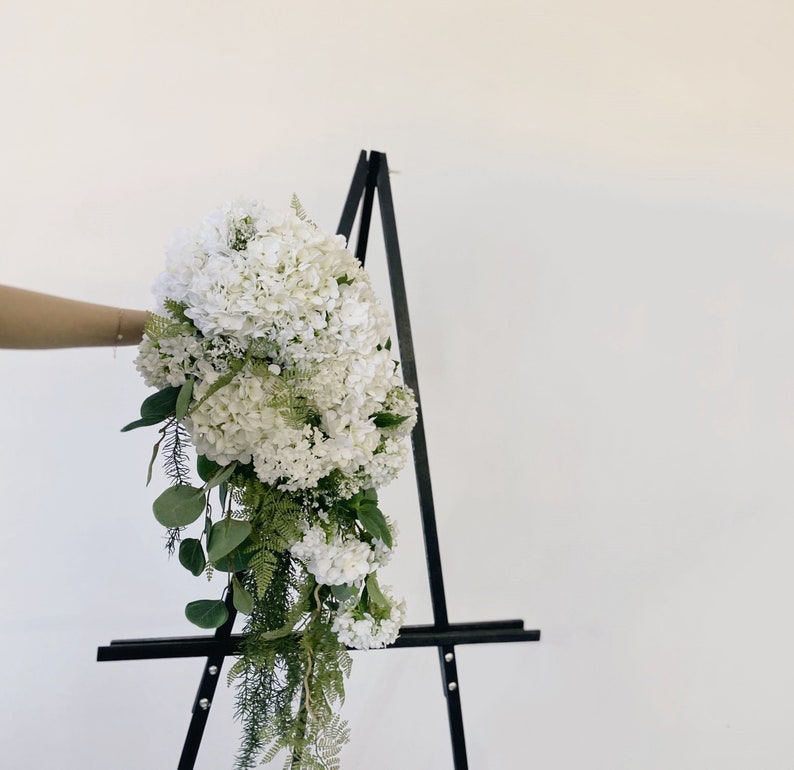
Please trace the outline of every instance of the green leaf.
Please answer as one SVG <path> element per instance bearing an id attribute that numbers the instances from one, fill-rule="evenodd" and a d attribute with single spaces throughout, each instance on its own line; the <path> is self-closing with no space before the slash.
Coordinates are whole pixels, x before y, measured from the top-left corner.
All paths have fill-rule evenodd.
<path id="1" fill-rule="evenodd" d="M 197 472 L 202 481 L 206 482 L 223 467 L 203 455 L 198 455 L 197 460 Z"/>
<path id="2" fill-rule="evenodd" d="M 213 525 L 208 540 L 207 552 L 210 561 L 214 562 L 221 557 L 228 555 L 244 541 L 251 532 L 251 522 L 227 518 Z"/>
<path id="3" fill-rule="evenodd" d="M 366 490 L 358 492 L 347 500 L 343 500 L 339 501 L 339 506 L 355 515 L 362 506 L 371 505 L 377 505 L 377 493 L 374 487 Z"/>
<path id="4" fill-rule="evenodd" d="M 370 535 L 383 541 L 386 546 L 392 548 L 392 536 L 384 516 L 380 510 L 373 504 L 363 504 L 357 512 L 357 516 L 363 527 Z"/>
<path id="5" fill-rule="evenodd" d="M 206 502 L 204 491 L 185 484 L 178 484 L 165 490 L 153 503 L 153 512 L 158 522 L 167 527 L 182 527 L 192 523 L 198 518 L 204 510 Z"/>
<path id="6" fill-rule="evenodd" d="M 217 628 L 223 625 L 228 618 L 228 611 L 223 600 L 197 600 L 187 604 L 185 611 L 185 615 L 190 622 L 203 629 L 210 629 Z"/>
<path id="7" fill-rule="evenodd" d="M 127 432 L 140 427 L 144 427 L 157 424 L 165 418 L 151 417 L 141 418 L 125 425 L 121 430 L 121 432 Z"/>
<path id="8" fill-rule="evenodd" d="M 372 419 L 376 427 L 381 428 L 390 428 L 395 427 L 406 421 L 409 417 L 405 416 L 400 416 L 385 412 L 373 414 Z"/>
<path id="9" fill-rule="evenodd" d="M 203 548 L 200 541 L 194 538 L 186 538 L 180 544 L 178 557 L 181 564 L 195 576 L 199 576 L 203 571 L 206 564 L 206 560 Z"/>
<path id="10" fill-rule="evenodd" d="M 257 547 L 248 539 L 231 553 L 220 558 L 212 562 L 214 567 L 221 572 L 230 572 L 235 573 L 244 571 L 249 568 L 250 564 L 257 552 Z"/>
<path id="11" fill-rule="evenodd" d="M 164 431 L 161 431 L 163 434 L 159 440 L 154 444 L 147 472 L 146 486 L 148 486 L 152 479 L 153 467 L 159 451 L 160 446 L 163 441 L 165 437 Z"/>
<path id="12" fill-rule="evenodd" d="M 375 573 L 370 573 L 366 579 L 366 586 L 370 602 L 384 609 L 388 610 L 391 605 L 380 589 Z"/>
<path id="13" fill-rule="evenodd" d="M 237 461 L 235 461 L 224 467 L 220 467 L 218 471 L 208 480 L 206 482 L 205 487 L 208 491 L 213 488 L 227 481 L 228 479 L 237 468 Z"/>
<path id="14" fill-rule="evenodd" d="M 157 417 L 162 420 L 174 413 L 179 392 L 181 387 L 166 387 L 145 399 L 141 406 L 140 411 L 142 418 L 152 418 Z"/>
<path id="15" fill-rule="evenodd" d="M 250 593 L 246 590 L 235 575 L 233 579 L 233 594 L 232 598 L 234 607 L 242 614 L 250 615 L 253 609 L 253 598 Z"/>
<path id="16" fill-rule="evenodd" d="M 141 418 L 128 424 L 120 430 L 126 432 L 137 428 L 156 424 L 164 420 L 174 412 L 178 395 L 180 391 L 180 387 L 167 387 L 145 398 L 140 409 Z"/>
<path id="17" fill-rule="evenodd" d="M 188 412 L 194 385 L 194 381 L 192 377 L 188 377 L 180 389 L 175 404 L 175 414 L 177 421 L 181 421 L 186 416 Z"/>
<path id="18" fill-rule="evenodd" d="M 346 601 L 358 593 L 358 589 L 355 588 L 346 584 L 338 585 L 331 586 L 331 591 L 334 597 L 340 602 Z"/>

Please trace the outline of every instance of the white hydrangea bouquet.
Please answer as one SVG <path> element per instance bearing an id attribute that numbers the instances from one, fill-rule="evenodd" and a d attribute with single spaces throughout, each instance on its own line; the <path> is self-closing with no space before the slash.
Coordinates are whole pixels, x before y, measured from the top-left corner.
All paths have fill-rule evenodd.
<path id="1" fill-rule="evenodd" d="M 388 562 L 395 545 L 396 525 L 379 510 L 376 490 L 394 478 L 407 459 L 406 439 L 416 421 L 416 403 L 390 353 L 389 317 L 374 295 L 369 279 L 341 236 L 329 235 L 309 221 L 295 197 L 290 212 L 280 214 L 253 201 L 231 203 L 207 216 L 197 230 L 179 232 L 167 253 L 166 268 L 154 286 L 160 309 L 150 317 L 136 363 L 147 384 L 158 389 L 141 406 L 141 417 L 123 430 L 162 423 L 149 467 L 149 481 L 159 451 L 172 484 L 153 502 L 154 515 L 167 530 L 167 547 L 193 575 L 225 575 L 222 597 L 191 602 L 185 609 L 188 620 L 203 628 L 217 628 L 229 619 L 224 595 L 247 617 L 242 653 L 228 677 L 237 680 L 237 713 L 245 729 L 236 767 L 240 770 L 287 752 L 284 768 L 307 770 L 336 768 L 349 730 L 334 708 L 342 699 L 351 661 L 345 648 L 379 648 L 394 641 L 404 618 L 405 605 L 377 580 L 377 570 Z M 196 447 L 198 484 L 191 482 L 187 448 Z M 195 537 L 183 536 L 189 524 L 196 527 Z"/>

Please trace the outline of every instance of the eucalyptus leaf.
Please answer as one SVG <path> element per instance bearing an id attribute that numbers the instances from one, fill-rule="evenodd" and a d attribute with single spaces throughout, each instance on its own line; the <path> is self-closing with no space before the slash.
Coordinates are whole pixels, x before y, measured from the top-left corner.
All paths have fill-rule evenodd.
<path id="1" fill-rule="evenodd" d="M 391 605 L 382 592 L 380 588 L 375 573 L 370 573 L 366 579 L 366 585 L 369 601 L 387 611 Z"/>
<path id="2" fill-rule="evenodd" d="M 250 615 L 253 609 L 253 598 L 249 592 L 244 588 L 236 576 L 233 579 L 233 593 L 232 598 L 234 607 L 242 614 Z"/>
<path id="3" fill-rule="evenodd" d="M 209 490 L 227 481 L 228 479 L 237 468 L 237 462 L 235 461 L 228 465 L 219 469 L 207 482 L 206 480 L 205 488 Z"/>
<path id="4" fill-rule="evenodd" d="M 180 563 L 195 576 L 199 576 L 204 570 L 206 563 L 206 558 L 200 540 L 193 538 L 186 538 L 180 544 L 178 556 Z"/>
<path id="5" fill-rule="evenodd" d="M 178 396 L 181 388 L 169 386 L 151 395 L 145 399 L 141 406 L 140 411 L 142 418 L 152 418 L 156 417 L 162 420 L 174 413 Z"/>
<path id="6" fill-rule="evenodd" d="M 206 482 L 223 467 L 203 455 L 198 455 L 197 460 L 197 472 L 202 481 Z"/>
<path id="7" fill-rule="evenodd" d="M 331 591 L 334 597 L 340 602 L 345 602 L 353 596 L 357 594 L 358 590 L 355 588 L 346 584 L 338 585 L 331 586 Z"/>
<path id="8" fill-rule="evenodd" d="M 153 503 L 153 510 L 155 517 L 159 523 L 166 527 L 183 527 L 197 520 L 205 508 L 206 500 L 204 491 L 185 484 L 178 484 L 165 490 Z"/>
<path id="9" fill-rule="evenodd" d="M 250 563 L 257 551 L 257 549 L 249 539 L 243 543 L 231 553 L 211 562 L 218 571 L 235 573 L 242 572 L 249 568 Z"/>
<path id="10" fill-rule="evenodd" d="M 357 512 L 357 516 L 362 525 L 367 532 L 374 537 L 380 539 L 387 547 L 392 548 L 392 536 L 384 516 L 380 510 L 373 504 L 362 505 Z"/>
<path id="11" fill-rule="evenodd" d="M 214 562 L 221 557 L 226 556 L 244 542 L 251 532 L 251 525 L 248 521 L 244 521 L 228 518 L 213 524 L 208 540 L 207 551 L 210 561 Z"/>
<path id="12" fill-rule="evenodd" d="M 186 416 L 188 412 L 194 385 L 194 381 L 192 377 L 188 377 L 179 390 L 175 405 L 175 414 L 177 421 L 181 421 Z"/>
<path id="13" fill-rule="evenodd" d="M 203 629 L 210 629 L 217 628 L 223 625 L 228 618 L 228 611 L 223 600 L 197 600 L 187 604 L 185 611 L 185 615 L 190 622 Z"/>

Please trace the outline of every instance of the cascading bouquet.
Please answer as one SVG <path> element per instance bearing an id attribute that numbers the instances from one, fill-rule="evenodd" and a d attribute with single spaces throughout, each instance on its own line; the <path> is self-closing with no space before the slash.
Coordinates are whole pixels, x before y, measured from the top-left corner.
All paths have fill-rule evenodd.
<path id="1" fill-rule="evenodd" d="M 229 618 L 223 597 L 231 594 L 234 608 L 247 615 L 242 653 L 228 676 L 237 682 L 237 714 L 244 726 L 236 767 L 240 770 L 287 752 L 284 768 L 307 770 L 336 768 L 349 730 L 334 708 L 342 701 L 351 663 L 346 647 L 368 649 L 395 641 L 406 607 L 377 578 L 377 570 L 388 562 L 395 546 L 396 526 L 379 510 L 376 489 L 391 481 L 407 461 L 406 439 L 416 420 L 416 403 L 392 358 L 388 316 L 375 297 L 367 275 L 339 236 L 328 235 L 309 220 L 295 197 L 289 213 L 276 212 L 250 200 L 229 204 L 205 218 L 198 230 L 180 232 L 167 252 L 166 267 L 154 286 L 160 309 L 150 316 L 135 364 L 148 385 L 159 389 L 142 403 L 141 417 L 123 430 L 162 423 L 149 467 L 148 481 L 159 450 L 172 485 L 153 502 L 154 517 L 167 529 L 167 547 L 194 576 L 224 573 L 226 581 L 221 597 L 190 602 L 184 613 L 201 628 L 218 628 Z M 187 448 L 196 447 L 199 484 L 191 483 Z M 183 529 L 195 523 L 195 537 L 183 537 Z"/>

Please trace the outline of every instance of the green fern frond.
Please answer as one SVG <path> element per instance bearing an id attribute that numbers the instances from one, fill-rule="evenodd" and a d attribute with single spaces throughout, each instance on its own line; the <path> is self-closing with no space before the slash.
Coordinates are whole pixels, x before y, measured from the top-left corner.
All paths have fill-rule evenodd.
<path id="1" fill-rule="evenodd" d="M 310 404 L 305 396 L 299 393 L 297 389 L 286 387 L 276 392 L 270 402 L 270 406 L 278 412 L 287 425 L 299 431 L 305 424 L 318 425 L 320 420 L 319 412 Z"/>
<path id="2" fill-rule="evenodd" d="M 153 313 L 149 313 L 144 328 L 144 334 L 154 341 L 165 338 L 178 336 L 181 334 L 196 334 L 195 327 L 190 323 L 186 323 Z"/>
<path id="3" fill-rule="evenodd" d="M 266 547 L 260 547 L 250 562 L 250 567 L 255 586 L 255 596 L 259 599 L 263 598 L 272 579 L 277 565 L 277 561 L 274 553 Z"/>
<path id="4" fill-rule="evenodd" d="M 290 206 L 301 221 L 305 221 L 306 223 L 316 227 L 316 225 L 308 216 L 297 195 L 293 193 Z"/>
<path id="5" fill-rule="evenodd" d="M 163 305 L 177 323 L 193 326 L 192 320 L 186 315 L 187 304 L 170 299 L 165 299 Z"/>
<path id="6" fill-rule="evenodd" d="M 273 364 L 263 356 L 258 356 L 254 353 L 252 353 L 252 359 L 248 366 L 248 370 L 253 376 L 268 381 L 275 376 L 269 371 L 269 367 Z"/>

